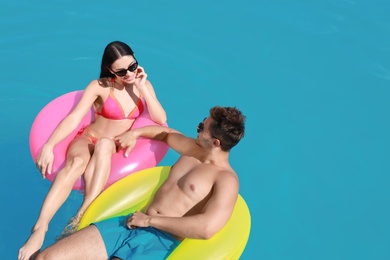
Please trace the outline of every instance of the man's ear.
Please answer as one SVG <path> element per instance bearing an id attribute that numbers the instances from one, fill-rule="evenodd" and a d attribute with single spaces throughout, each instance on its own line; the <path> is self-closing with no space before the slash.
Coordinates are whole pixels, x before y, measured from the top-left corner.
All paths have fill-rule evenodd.
<path id="1" fill-rule="evenodd" d="M 213 143 L 216 147 L 220 147 L 221 145 L 221 143 L 219 139 L 215 138 L 213 142 Z"/>

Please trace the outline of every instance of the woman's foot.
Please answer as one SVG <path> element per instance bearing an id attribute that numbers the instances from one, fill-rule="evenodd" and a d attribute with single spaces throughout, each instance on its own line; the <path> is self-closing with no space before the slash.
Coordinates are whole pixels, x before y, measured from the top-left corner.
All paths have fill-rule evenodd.
<path id="1" fill-rule="evenodd" d="M 38 229 L 33 230 L 29 238 L 25 244 L 20 248 L 18 256 L 18 260 L 27 260 L 29 259 L 38 253 L 43 244 L 44 239 L 47 229 L 41 228 L 36 228 Z"/>
<path id="2" fill-rule="evenodd" d="M 78 228 L 80 221 L 83 215 L 83 212 L 80 212 L 75 215 L 75 216 L 71 218 L 68 224 L 64 229 L 62 233 L 58 239 L 60 239 L 68 236 L 76 232 Z"/>

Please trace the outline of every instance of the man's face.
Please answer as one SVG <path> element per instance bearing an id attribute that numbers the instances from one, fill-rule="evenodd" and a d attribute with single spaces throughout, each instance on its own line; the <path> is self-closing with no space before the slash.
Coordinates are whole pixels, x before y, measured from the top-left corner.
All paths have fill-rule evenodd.
<path id="1" fill-rule="evenodd" d="M 200 146 L 206 149 L 208 149 L 212 148 L 212 144 L 214 139 L 217 139 L 213 137 L 209 131 L 209 127 L 212 120 L 210 117 L 208 117 L 198 124 L 197 128 L 198 136 L 196 140 L 196 143 Z"/>

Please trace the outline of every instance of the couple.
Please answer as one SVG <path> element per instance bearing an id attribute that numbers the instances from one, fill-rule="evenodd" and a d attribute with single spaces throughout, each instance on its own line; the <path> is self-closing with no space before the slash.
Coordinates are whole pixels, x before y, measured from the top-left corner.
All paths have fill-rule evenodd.
<path id="1" fill-rule="evenodd" d="M 127 217 L 118 217 L 95 223 L 71 235 L 60 240 L 40 253 L 35 259 L 131 259 L 144 256 L 146 249 L 152 259 L 163 259 L 185 238 L 209 239 L 225 225 L 231 216 L 238 194 L 239 184 L 237 175 L 231 167 L 228 160 L 230 149 L 240 141 L 244 134 L 244 124 L 245 118 L 238 109 L 226 107 L 213 107 L 210 111 L 210 115 L 197 126 L 198 134 L 197 139 L 189 138 L 170 128 L 159 126 L 152 126 L 131 130 L 117 138 L 122 147 L 128 147 L 126 153 L 130 151 L 138 137 L 152 138 L 163 141 L 180 154 L 181 156 L 171 169 L 167 179 L 156 193 L 151 203 L 144 212 L 135 212 Z"/>
<path id="2" fill-rule="evenodd" d="M 81 167 L 82 171 L 78 169 L 75 175 L 80 176 L 90 165 L 97 150 L 99 142 L 103 139 L 107 147 L 113 146 L 128 147 L 127 155 L 135 143 L 136 138 L 141 136 L 164 141 L 182 155 L 172 168 L 168 178 L 156 194 L 154 200 L 145 212 L 136 212 L 127 218 L 115 218 L 94 224 L 59 241 L 39 254 L 36 259 L 76 259 L 82 256 L 83 259 L 128 259 L 129 254 L 135 256 L 143 254 L 141 244 L 153 244 L 156 250 L 155 254 L 162 258 L 174 249 L 182 239 L 186 237 L 207 239 L 223 227 L 230 217 L 238 194 L 238 180 L 236 174 L 230 166 L 228 160 L 229 151 L 243 137 L 245 118 L 240 111 L 235 108 L 214 107 L 210 111 L 210 115 L 198 125 L 198 135 L 197 139 L 188 138 L 170 128 L 154 126 L 131 130 L 118 134 L 112 134 L 111 138 L 101 138 L 96 126 L 92 125 L 85 134 L 81 133 L 80 138 L 87 144 L 93 143 L 92 137 L 98 135 L 95 151 L 90 151 L 91 156 L 87 158 L 90 163 Z M 136 63 L 133 54 L 122 55 L 116 50 L 116 59 L 123 62 L 114 62 L 107 67 L 103 68 L 104 55 L 101 68 L 112 72 L 114 80 L 107 78 L 109 82 L 129 83 L 120 85 L 130 94 L 134 93 L 137 101 L 144 92 L 144 98 L 152 115 L 154 110 L 154 118 L 165 120 L 165 112 L 159 104 L 149 82 L 146 87 L 135 83 L 138 77 L 131 66 Z M 36 224 L 32 235 L 19 252 L 19 259 L 29 259 L 42 245 L 45 229 L 35 237 L 40 226 Z M 84 106 L 94 104 L 101 113 L 109 94 L 104 93 L 95 93 Z M 38 164 L 44 174 L 49 164 Z M 47 229 L 48 220 L 47 216 L 42 227 Z M 142 69 L 139 73 L 144 80 L 146 75 Z M 67 159 L 75 156 L 68 151 Z M 62 136 L 57 133 L 56 142 Z M 105 122 L 97 117 L 94 122 L 99 120 Z M 123 77 L 121 82 L 117 77 Z M 133 87 L 130 92 L 128 87 Z M 77 137 L 73 142 L 77 142 Z"/>

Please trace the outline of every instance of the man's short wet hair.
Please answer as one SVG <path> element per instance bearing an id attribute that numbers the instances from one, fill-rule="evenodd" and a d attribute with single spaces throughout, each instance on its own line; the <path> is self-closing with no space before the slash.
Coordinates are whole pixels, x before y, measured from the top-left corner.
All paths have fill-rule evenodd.
<path id="1" fill-rule="evenodd" d="M 241 140 L 244 135 L 245 129 L 245 123 L 246 117 L 242 113 L 242 112 L 235 107 L 224 107 L 216 106 L 210 109 L 210 116 L 213 120 L 210 125 L 209 130 L 211 135 L 220 140 L 221 146 L 222 151 L 229 151 Z"/>

